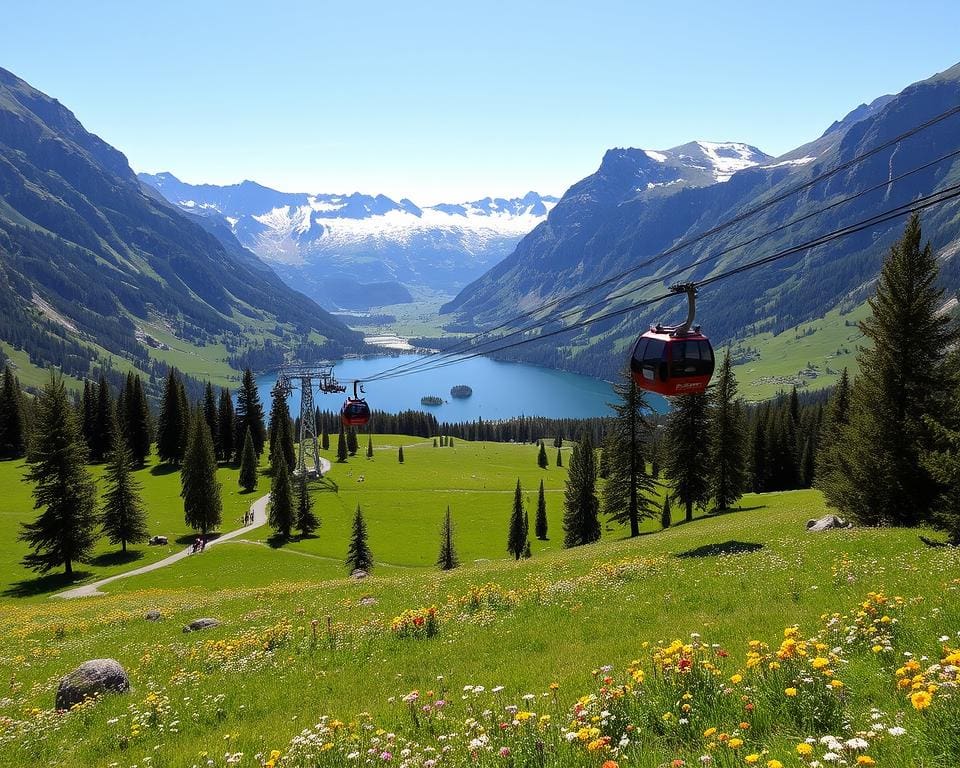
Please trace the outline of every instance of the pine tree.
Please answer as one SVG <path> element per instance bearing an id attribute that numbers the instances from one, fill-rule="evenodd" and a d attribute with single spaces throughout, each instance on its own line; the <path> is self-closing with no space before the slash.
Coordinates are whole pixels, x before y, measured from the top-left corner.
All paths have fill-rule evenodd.
<path id="1" fill-rule="evenodd" d="M 669 494 L 665 496 L 661 514 L 661 526 L 663 530 L 671 526 L 672 522 L 672 513 Z"/>
<path id="2" fill-rule="evenodd" d="M 210 431 L 215 454 L 218 458 L 222 453 L 222 449 L 220 441 L 219 422 L 217 407 L 217 403 L 211 382 L 207 381 L 205 387 L 203 405 L 204 418 Z"/>
<path id="3" fill-rule="evenodd" d="M 88 460 L 98 463 L 98 459 L 94 460 L 95 448 L 95 440 L 94 431 L 96 411 L 97 387 L 88 380 L 84 380 L 83 390 L 81 398 L 81 409 L 79 417 L 83 439 L 88 451 Z"/>
<path id="4" fill-rule="evenodd" d="M 101 376 L 97 385 L 94 389 L 95 393 L 94 398 L 92 420 L 87 444 L 90 449 L 89 459 L 94 463 L 99 463 L 105 460 L 111 452 L 116 449 L 113 445 L 116 428 L 115 407 L 111 397 L 109 385 L 105 377 Z"/>
<path id="5" fill-rule="evenodd" d="M 287 466 L 288 472 L 293 470 L 296 466 L 295 442 L 293 436 L 293 429 L 285 394 L 280 389 L 274 389 L 272 400 L 268 434 L 271 448 L 271 472 L 272 468 L 273 451 L 275 446 L 279 447 L 281 454 L 284 458 Z"/>
<path id="6" fill-rule="evenodd" d="M 833 455 L 839 463 L 823 487 L 827 502 L 863 524 L 914 525 L 928 519 L 940 488 L 920 458 L 931 445 L 928 418 L 943 410 L 945 396 L 941 386 L 946 375 L 945 356 L 958 336 L 948 315 L 939 311 L 943 303 L 943 291 L 936 286 L 939 268 L 929 243 L 923 247 L 919 216 L 912 216 L 901 239 L 893 245 L 881 271 L 875 295 L 869 301 L 871 316 L 860 324 L 862 332 L 873 343 L 861 349 L 858 358 L 860 373 L 851 390 L 849 423 L 843 428 Z"/>
<path id="7" fill-rule="evenodd" d="M 73 562 L 88 562 L 96 537 L 95 489 L 94 483 L 84 465 L 86 450 L 80 428 L 68 398 L 62 376 L 52 372 L 48 381 L 36 399 L 34 433 L 27 459 L 28 467 L 25 479 L 33 484 L 34 509 L 43 510 L 34 522 L 24 524 L 18 538 L 28 544 L 33 551 L 25 556 L 22 562 L 28 568 L 43 573 L 63 565 L 67 576 L 73 575 Z"/>
<path id="8" fill-rule="evenodd" d="M 835 454 L 840 448 L 840 439 L 850 419 L 850 386 L 848 372 L 845 367 L 828 404 L 821 429 L 815 469 L 815 486 L 823 490 L 832 483 L 839 481 L 834 474 L 842 464 L 842 457 Z"/>
<path id="9" fill-rule="evenodd" d="M 325 451 L 329 449 L 330 444 L 329 439 L 329 435 L 325 425 L 322 429 L 321 438 L 321 449 Z"/>
<path id="10" fill-rule="evenodd" d="M 313 511 L 312 502 L 309 493 L 307 472 L 301 472 L 297 477 L 297 493 L 296 497 L 297 507 L 297 515 L 296 526 L 300 533 L 301 539 L 309 536 L 320 527 L 320 520 Z"/>
<path id="11" fill-rule="evenodd" d="M 283 540 L 288 540 L 295 523 L 294 503 L 290 472 L 281 442 L 277 442 L 271 450 L 271 480 L 270 503 L 268 522 L 271 526 Z"/>
<path id="12" fill-rule="evenodd" d="M 369 572 L 374 564 L 373 555 L 368 546 L 366 525 L 358 503 L 353 522 L 347 557 L 345 563 L 350 573 L 359 570 Z"/>
<path id="13" fill-rule="evenodd" d="M 448 505 L 445 515 L 441 530 L 441 545 L 437 565 L 440 570 L 451 570 L 455 568 L 459 565 L 459 560 L 456 554 L 453 541 L 453 528 L 449 506 Z"/>
<path id="14" fill-rule="evenodd" d="M 344 428 L 341 422 L 338 438 L 337 453 L 337 462 L 342 463 L 346 462 L 348 457 L 347 442 Z"/>
<path id="15" fill-rule="evenodd" d="M 398 460 L 400 464 L 404 463 L 404 455 L 403 448 L 402 444 L 399 448 L 398 453 Z"/>
<path id="16" fill-rule="evenodd" d="M 454 441 L 452 437 L 448 438 L 448 447 L 454 447 Z"/>
<path id="17" fill-rule="evenodd" d="M 532 553 L 529 538 L 525 542 L 524 548 L 522 554 L 522 559 L 529 559 L 532 557 Z"/>
<path id="18" fill-rule="evenodd" d="M 26 451 L 26 437 L 25 418 L 22 392 L 18 381 L 9 366 L 4 368 L 2 385 L 0 385 L 0 459 L 10 459 L 22 457 Z"/>
<path id="19" fill-rule="evenodd" d="M 112 544 L 120 544 L 123 552 L 127 552 L 127 543 L 138 543 L 146 541 L 148 537 L 147 517 L 145 508 L 142 501 L 140 484 L 133 475 L 133 457 L 125 438 L 114 430 L 113 445 L 104 474 L 106 486 L 100 520 L 104 533 Z"/>
<path id="20" fill-rule="evenodd" d="M 507 551 L 518 560 L 522 557 L 524 548 L 528 537 L 520 480 L 518 479 L 515 491 L 512 511 L 509 523 Z"/>
<path id="21" fill-rule="evenodd" d="M 766 415 L 768 411 L 768 406 L 758 410 L 754 418 L 750 443 L 750 480 L 752 491 L 757 494 L 767 490 L 768 478 L 766 430 Z"/>
<path id="22" fill-rule="evenodd" d="M 568 548 L 585 544 L 598 540 L 601 534 L 600 524 L 598 519 L 599 505 L 596 494 L 596 474 L 595 457 L 590 433 L 585 429 L 581 434 L 579 443 L 574 446 L 571 456 L 566 485 L 563 522 L 564 534 L 564 546 Z"/>
<path id="23" fill-rule="evenodd" d="M 561 450 L 560 448 L 557 449 L 556 460 L 556 466 L 562 468 L 563 464 Z"/>
<path id="24" fill-rule="evenodd" d="M 651 429 L 643 412 L 650 409 L 644 394 L 636 385 L 628 372 L 622 377 L 623 381 L 614 385 L 613 389 L 619 400 L 613 404 L 614 416 L 607 443 L 608 478 L 603 489 L 603 513 L 611 520 L 621 524 L 629 524 L 631 537 L 640 536 L 639 524 L 641 519 L 653 517 L 656 511 L 652 500 L 655 492 L 653 479 L 647 475 L 643 449 Z"/>
<path id="25" fill-rule="evenodd" d="M 133 460 L 137 466 L 141 468 L 145 465 L 146 459 L 150 454 L 153 439 L 152 430 L 152 422 L 149 405 L 140 376 L 129 372 L 124 390 L 125 394 L 123 408 L 123 427 Z M 115 425 L 111 421 L 110 428 Z"/>
<path id="26" fill-rule="evenodd" d="M 674 495 L 685 507 L 685 520 L 692 521 L 694 506 L 705 507 L 709 499 L 709 480 L 710 476 L 707 401 L 706 393 L 681 395 L 671 399 L 673 408 L 668 418 L 666 431 L 667 445 L 666 470 L 673 487 Z"/>
<path id="27" fill-rule="evenodd" d="M 184 410 L 184 397 L 182 393 L 182 386 L 176 369 L 170 367 L 165 383 L 157 429 L 157 452 L 161 463 L 178 464 L 184 459 L 184 435 L 189 429 L 189 411 Z"/>
<path id="28" fill-rule="evenodd" d="M 351 456 L 355 456 L 358 450 L 358 443 L 356 429 L 351 427 L 346 433 L 348 454 Z"/>
<path id="29" fill-rule="evenodd" d="M 546 512 L 546 505 L 543 480 L 541 479 L 539 490 L 537 509 L 535 520 L 535 537 L 541 540 L 547 540 L 548 534 L 548 524 Z"/>
<path id="30" fill-rule="evenodd" d="M 733 371 L 730 353 L 728 348 L 720 367 L 720 373 L 709 397 L 710 406 L 710 435 L 711 465 L 710 492 L 718 510 L 727 510 L 742 497 L 747 484 L 746 467 L 746 440 L 741 403 L 737 398 L 738 385 Z M 791 399 L 791 414 L 793 404 Z"/>
<path id="31" fill-rule="evenodd" d="M 546 469 L 548 465 L 548 460 L 547 455 L 545 449 L 541 443 L 538 453 L 537 461 L 538 465 L 541 469 Z"/>
<path id="32" fill-rule="evenodd" d="M 258 461 L 251 434 L 248 427 L 244 440 L 240 463 L 239 484 L 242 490 L 248 493 L 253 491 L 257 487 L 258 479 Z"/>
<path id="33" fill-rule="evenodd" d="M 267 436 L 263 408 L 252 372 L 248 367 L 244 372 L 240 389 L 237 394 L 237 404 L 235 412 L 236 427 L 235 432 L 235 438 L 239 440 L 244 435 L 249 427 L 255 451 L 258 457 L 262 455 Z M 242 445 L 235 446 L 238 455 L 242 449 Z"/>
<path id="34" fill-rule="evenodd" d="M 218 459 L 224 462 L 230 462 L 234 455 L 237 439 L 235 435 L 235 416 L 231 391 L 227 388 L 221 388 L 218 403 L 218 430 L 220 441 Z"/>
<path id="35" fill-rule="evenodd" d="M 216 478 L 217 463 L 213 451 L 212 439 L 201 409 L 197 409 L 191 419 L 188 442 L 181 470 L 181 496 L 184 501 L 184 514 L 186 524 L 192 528 L 200 531 L 205 535 L 220 524 L 222 515 L 221 487 Z"/>

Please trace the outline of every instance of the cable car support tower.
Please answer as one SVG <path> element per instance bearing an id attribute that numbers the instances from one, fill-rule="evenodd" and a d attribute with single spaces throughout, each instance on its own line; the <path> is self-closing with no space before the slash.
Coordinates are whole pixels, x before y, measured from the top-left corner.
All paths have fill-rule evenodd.
<path id="1" fill-rule="evenodd" d="M 298 455 L 295 474 L 307 473 L 308 477 L 318 478 L 322 476 L 313 390 L 315 381 L 319 391 L 323 394 L 345 392 L 345 387 L 338 382 L 333 375 L 333 364 L 325 362 L 311 364 L 287 364 L 279 370 L 273 393 L 281 393 L 286 399 L 294 389 L 299 388 L 301 393 L 300 412 L 299 416 Z"/>

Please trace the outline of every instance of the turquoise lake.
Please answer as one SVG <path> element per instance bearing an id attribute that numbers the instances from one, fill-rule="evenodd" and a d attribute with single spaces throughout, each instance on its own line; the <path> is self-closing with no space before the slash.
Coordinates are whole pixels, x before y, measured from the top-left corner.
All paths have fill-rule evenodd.
<path id="1" fill-rule="evenodd" d="M 422 410 L 434 414 L 438 420 L 450 422 L 504 419 L 517 416 L 542 416 L 552 418 L 580 418 L 612 415 L 609 403 L 615 400 L 610 383 L 589 377 L 521 363 L 501 362 L 477 356 L 437 370 L 420 372 L 394 379 L 365 383 L 366 398 L 371 408 L 393 413 L 405 410 Z M 350 390 L 353 380 L 365 380 L 387 369 L 419 359 L 415 354 L 335 361 L 334 376 Z M 322 395 L 314 391 L 315 404 L 322 410 L 339 410 L 345 394 Z M 257 381 L 261 397 L 268 409 L 271 390 L 276 380 L 276 373 L 261 375 Z M 473 395 L 465 399 L 452 399 L 450 389 L 459 383 L 472 387 Z M 438 406 L 422 406 L 419 399 L 429 395 L 440 396 L 445 402 Z M 648 399 L 657 411 L 666 411 L 667 402 L 655 394 Z M 299 391 L 294 390 L 290 400 L 290 411 L 295 415 L 299 410 L 300 400 Z"/>

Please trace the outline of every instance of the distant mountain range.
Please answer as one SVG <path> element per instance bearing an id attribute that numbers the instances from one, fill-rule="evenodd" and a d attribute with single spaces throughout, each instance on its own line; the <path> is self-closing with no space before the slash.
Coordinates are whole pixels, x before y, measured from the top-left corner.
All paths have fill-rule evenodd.
<path id="1" fill-rule="evenodd" d="M 695 142 L 669 150 L 615 149 L 607 151 L 597 172 L 571 186 L 542 223 L 521 241 L 514 252 L 442 307 L 452 329 L 473 331 L 497 325 L 525 310 L 546 321 L 548 331 L 560 328 L 554 318 L 570 304 L 540 311 L 547 302 L 609 278 L 612 282 L 578 300 L 572 306 L 591 304 L 662 275 L 652 287 L 577 315 L 582 320 L 657 295 L 677 279 L 701 279 L 960 182 L 960 160 L 955 156 L 889 184 L 882 184 L 960 148 L 960 114 L 887 148 L 757 215 L 747 215 L 752 208 L 960 104 L 960 65 L 900 92 L 858 107 L 811 142 L 774 159 L 747 145 Z M 819 317 L 835 307 L 845 311 L 865 301 L 891 242 L 902 232 L 904 220 L 897 220 L 710 286 L 700 294 L 698 319 L 718 345 L 761 331 L 779 331 Z M 591 324 L 587 328 L 514 348 L 510 357 L 612 378 L 624 367 L 629 343 L 653 321 L 683 317 L 683 301 L 664 302 Z M 960 285 L 960 205 L 955 201 L 924 212 L 922 229 L 940 255 L 943 284 L 954 292 Z M 744 217 L 733 226 L 640 270 L 635 267 L 674 245 L 738 217 Z M 746 247 L 720 252 L 795 219 L 801 221 Z M 705 257 L 709 261 L 671 278 L 668 274 Z M 875 187 L 879 188 L 841 205 L 840 200 Z M 820 213 L 815 211 L 833 203 L 839 204 Z"/>
<path id="2" fill-rule="evenodd" d="M 513 251 L 518 241 L 544 219 L 558 199 L 530 192 L 521 198 L 486 198 L 471 202 L 420 207 L 405 197 L 397 202 L 383 195 L 283 193 L 250 181 L 227 186 L 185 184 L 170 173 L 142 174 L 138 177 L 184 211 L 224 221 L 238 240 L 277 272 L 286 281 L 329 308 L 360 309 L 412 300 L 408 289 L 422 288 L 451 293 L 463 287 Z"/>
<path id="3" fill-rule="evenodd" d="M 132 365 L 146 374 L 161 373 L 173 352 L 150 334 L 170 333 L 186 360 L 207 358 L 224 366 L 223 352 L 235 367 L 254 360 L 262 367 L 282 360 L 285 353 L 335 354 L 360 348 L 361 338 L 304 295 L 289 288 L 232 237 L 228 230 L 206 220 L 203 227 L 140 183 L 121 153 L 84 129 L 68 109 L 7 71 L 0 68 L 0 343 L 7 354 L 20 349 L 38 368 L 56 364 L 68 373 L 82 378 L 101 368 L 122 369 Z"/>

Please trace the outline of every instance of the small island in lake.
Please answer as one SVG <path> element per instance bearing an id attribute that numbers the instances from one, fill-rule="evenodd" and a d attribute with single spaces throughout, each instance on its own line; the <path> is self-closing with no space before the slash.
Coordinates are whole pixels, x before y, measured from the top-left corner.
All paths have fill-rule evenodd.
<path id="1" fill-rule="evenodd" d="M 425 406 L 438 406 L 443 404 L 443 400 L 439 396 L 431 395 L 429 396 L 425 396 L 421 398 L 421 404 Z"/>
<path id="2" fill-rule="evenodd" d="M 450 391 L 451 396 L 455 398 L 469 398 L 472 394 L 472 389 L 469 385 L 455 385 Z"/>

